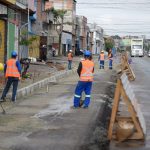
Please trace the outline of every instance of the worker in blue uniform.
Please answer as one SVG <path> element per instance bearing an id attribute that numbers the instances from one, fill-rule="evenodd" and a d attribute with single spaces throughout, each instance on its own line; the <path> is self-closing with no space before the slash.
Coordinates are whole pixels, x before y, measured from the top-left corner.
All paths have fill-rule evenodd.
<path id="1" fill-rule="evenodd" d="M 92 54 L 91 53 L 90 51 L 86 50 L 84 52 L 84 60 L 82 60 L 79 64 L 77 71 L 78 74 L 80 78 L 80 80 L 79 80 L 75 90 L 74 101 L 74 108 L 76 108 L 80 107 L 80 101 L 82 92 L 85 92 L 85 99 L 83 103 L 83 108 L 88 108 L 89 104 L 90 104 L 91 92 L 93 79 L 94 67 L 94 63 L 91 59 Z"/>

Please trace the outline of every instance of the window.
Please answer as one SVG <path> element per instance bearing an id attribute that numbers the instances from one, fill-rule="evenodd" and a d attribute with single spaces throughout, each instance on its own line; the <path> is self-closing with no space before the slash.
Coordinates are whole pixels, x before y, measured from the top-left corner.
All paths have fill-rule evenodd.
<path id="1" fill-rule="evenodd" d="M 133 45 L 132 48 L 135 49 L 142 49 L 142 45 Z"/>

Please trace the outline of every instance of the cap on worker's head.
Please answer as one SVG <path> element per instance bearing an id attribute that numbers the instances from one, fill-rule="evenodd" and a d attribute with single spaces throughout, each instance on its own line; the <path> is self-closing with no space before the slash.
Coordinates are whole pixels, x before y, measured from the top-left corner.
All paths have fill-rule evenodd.
<path id="1" fill-rule="evenodd" d="M 84 51 L 84 56 L 91 56 L 91 52 L 87 50 Z"/>
<path id="2" fill-rule="evenodd" d="M 69 52 L 72 52 L 72 50 L 69 50 Z"/>
<path id="3" fill-rule="evenodd" d="M 11 52 L 11 56 L 14 57 L 16 57 L 18 55 L 16 51 L 15 50 Z"/>
<path id="4" fill-rule="evenodd" d="M 103 49 L 102 51 L 101 49 L 101 53 L 104 53 Z"/>

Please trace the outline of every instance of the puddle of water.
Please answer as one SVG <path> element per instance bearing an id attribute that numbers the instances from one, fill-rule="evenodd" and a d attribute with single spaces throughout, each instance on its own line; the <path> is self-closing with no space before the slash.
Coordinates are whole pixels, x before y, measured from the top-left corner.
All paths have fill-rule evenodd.
<path id="1" fill-rule="evenodd" d="M 39 118 L 45 117 L 49 115 L 64 115 L 62 114 L 66 113 L 70 111 L 70 108 L 72 104 L 72 99 L 69 98 L 65 96 L 64 97 L 57 99 L 53 100 L 53 103 L 50 103 L 48 108 L 42 110 L 38 113 L 34 115 L 34 117 Z"/>

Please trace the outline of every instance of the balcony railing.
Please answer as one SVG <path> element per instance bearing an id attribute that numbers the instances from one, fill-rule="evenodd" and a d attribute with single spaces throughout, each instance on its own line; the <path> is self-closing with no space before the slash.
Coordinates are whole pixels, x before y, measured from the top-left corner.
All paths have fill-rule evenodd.
<path id="1" fill-rule="evenodd" d="M 26 0 L 16 0 L 16 2 L 21 3 L 23 5 L 27 6 L 28 1 Z"/>

